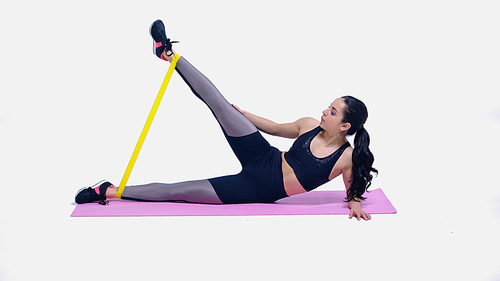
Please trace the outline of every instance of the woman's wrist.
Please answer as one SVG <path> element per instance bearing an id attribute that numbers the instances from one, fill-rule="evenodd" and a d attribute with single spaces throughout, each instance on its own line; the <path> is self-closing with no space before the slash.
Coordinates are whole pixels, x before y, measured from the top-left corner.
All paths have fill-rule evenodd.
<path id="1" fill-rule="evenodd" d="M 348 204 L 349 208 L 357 207 L 361 207 L 361 201 L 357 201 L 356 199 L 353 199 L 349 201 Z"/>

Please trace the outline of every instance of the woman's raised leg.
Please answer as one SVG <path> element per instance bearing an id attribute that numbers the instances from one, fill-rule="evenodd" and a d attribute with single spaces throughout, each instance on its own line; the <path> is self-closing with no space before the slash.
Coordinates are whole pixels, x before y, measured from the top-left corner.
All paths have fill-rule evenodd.
<path id="1" fill-rule="evenodd" d="M 181 56 L 177 62 L 176 70 L 190 88 L 195 95 L 208 105 L 219 123 L 227 135 L 231 137 L 240 137 L 249 135 L 258 131 L 254 124 L 252 123 L 229 103 L 210 80 L 199 71 L 184 58 Z"/>

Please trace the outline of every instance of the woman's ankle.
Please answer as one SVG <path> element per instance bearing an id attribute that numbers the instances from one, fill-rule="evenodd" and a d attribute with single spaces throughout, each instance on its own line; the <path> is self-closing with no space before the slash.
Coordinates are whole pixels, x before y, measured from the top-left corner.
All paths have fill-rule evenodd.
<path id="1" fill-rule="evenodd" d="M 172 50 L 166 50 L 162 53 L 162 57 L 166 60 L 171 63 L 173 61 L 174 57 L 174 51 Z"/>
<path id="2" fill-rule="evenodd" d="M 115 198 L 119 187 L 111 186 L 107 188 L 106 193 L 106 198 L 109 199 Z"/>

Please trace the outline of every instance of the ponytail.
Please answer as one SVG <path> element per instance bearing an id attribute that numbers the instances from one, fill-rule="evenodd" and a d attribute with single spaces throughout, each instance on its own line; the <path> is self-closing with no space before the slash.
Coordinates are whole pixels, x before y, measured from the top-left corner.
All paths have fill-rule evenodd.
<path id="1" fill-rule="evenodd" d="M 370 137 L 363 124 L 365 123 L 368 116 L 368 112 L 366 107 L 363 102 L 351 96 L 344 96 L 343 98 L 346 105 L 343 122 L 350 123 L 351 126 L 346 135 L 352 135 L 356 133 L 354 140 L 354 147 L 352 157 L 352 174 L 351 185 L 347 192 L 347 196 L 346 201 L 356 200 L 357 201 L 367 199 L 362 196 L 366 190 L 370 187 L 373 177 L 372 172 L 378 175 L 378 170 L 373 167 L 374 157 L 369 148 L 370 141 Z"/>
<path id="2" fill-rule="evenodd" d="M 378 174 L 378 170 L 373 167 L 374 157 L 369 148 L 370 140 L 369 134 L 363 126 L 356 132 L 354 140 L 354 147 L 352 157 L 353 166 L 352 169 L 352 176 L 351 185 L 347 193 L 347 201 L 355 200 L 357 201 L 366 199 L 361 195 L 370 187 L 373 176 L 371 172 Z"/>

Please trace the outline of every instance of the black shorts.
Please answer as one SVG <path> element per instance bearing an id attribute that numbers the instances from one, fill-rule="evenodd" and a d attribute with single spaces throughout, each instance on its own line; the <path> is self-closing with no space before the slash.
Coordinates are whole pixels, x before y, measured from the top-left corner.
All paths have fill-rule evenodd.
<path id="1" fill-rule="evenodd" d="M 281 152 L 276 148 L 271 146 L 262 136 L 259 131 L 242 137 L 232 137 L 225 135 L 232 149 L 242 165 L 242 171 L 235 175 L 212 178 L 209 181 L 215 190 L 220 200 L 225 204 L 238 203 L 271 203 L 282 198 L 287 197 L 284 187 L 283 178 Z"/>

